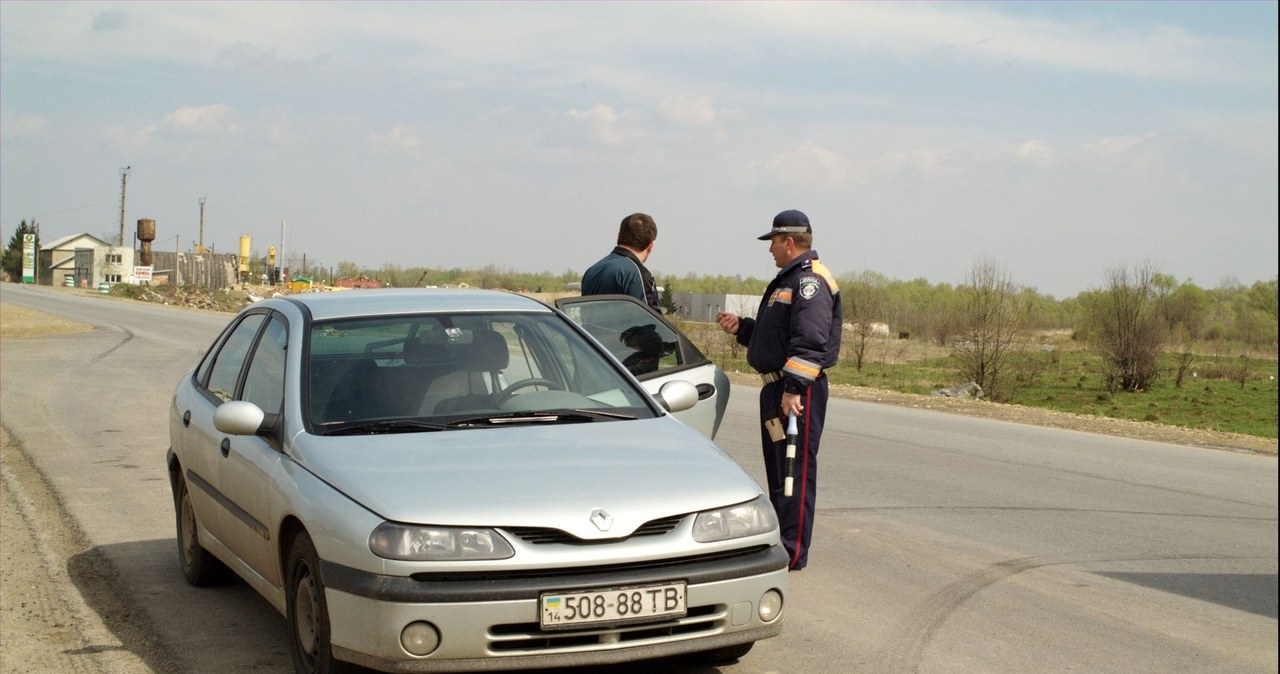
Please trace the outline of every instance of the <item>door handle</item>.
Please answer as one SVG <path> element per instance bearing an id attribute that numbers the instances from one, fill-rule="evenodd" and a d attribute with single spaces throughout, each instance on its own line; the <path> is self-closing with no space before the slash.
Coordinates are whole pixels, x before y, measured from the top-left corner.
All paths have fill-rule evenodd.
<path id="1" fill-rule="evenodd" d="M 229 456 L 230 448 L 230 442 L 229 438 L 223 438 L 220 445 L 221 454 L 224 458 Z"/>
<path id="2" fill-rule="evenodd" d="M 184 427 L 189 427 L 191 418 L 191 414 L 190 409 L 184 412 L 182 418 L 182 422 Z"/>

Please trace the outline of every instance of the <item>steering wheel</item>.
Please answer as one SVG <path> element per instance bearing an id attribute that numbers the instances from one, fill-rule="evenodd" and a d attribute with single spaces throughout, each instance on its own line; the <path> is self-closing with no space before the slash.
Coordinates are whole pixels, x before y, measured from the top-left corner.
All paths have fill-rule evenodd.
<path id="1" fill-rule="evenodd" d="M 514 396 L 516 391 L 532 386 L 543 386 L 555 390 L 563 390 L 563 386 L 557 382 L 544 378 L 528 378 L 514 382 L 495 394 L 493 398 L 493 404 L 495 407 L 500 406 Z"/>

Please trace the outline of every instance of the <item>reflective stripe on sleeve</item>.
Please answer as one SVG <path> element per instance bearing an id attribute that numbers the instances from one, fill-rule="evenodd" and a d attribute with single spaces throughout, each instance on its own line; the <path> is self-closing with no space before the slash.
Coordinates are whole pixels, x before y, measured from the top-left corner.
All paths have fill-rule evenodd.
<path id="1" fill-rule="evenodd" d="M 783 369 L 784 372 L 795 376 L 807 381 L 811 381 L 816 380 L 821 373 L 821 366 L 813 362 L 795 357 L 788 359 Z"/>

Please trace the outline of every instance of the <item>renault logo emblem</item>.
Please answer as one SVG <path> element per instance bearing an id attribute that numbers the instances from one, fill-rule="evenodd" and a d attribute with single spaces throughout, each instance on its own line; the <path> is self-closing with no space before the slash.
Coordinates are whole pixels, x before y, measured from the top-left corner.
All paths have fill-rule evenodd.
<path id="1" fill-rule="evenodd" d="M 590 516 L 590 520 L 595 527 L 602 532 L 608 532 L 612 526 L 613 520 L 612 516 L 605 510 L 597 508 L 593 510 Z"/>

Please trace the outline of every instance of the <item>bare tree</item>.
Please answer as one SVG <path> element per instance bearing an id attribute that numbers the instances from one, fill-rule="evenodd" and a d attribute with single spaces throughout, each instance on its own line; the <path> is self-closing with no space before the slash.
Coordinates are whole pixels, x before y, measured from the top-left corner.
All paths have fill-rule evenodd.
<path id="1" fill-rule="evenodd" d="M 1090 294 L 1087 309 L 1089 319 L 1097 338 L 1097 346 L 1107 366 L 1105 375 L 1109 390 L 1146 391 L 1158 375 L 1157 360 L 1161 350 L 1164 332 L 1164 320 L 1159 302 L 1160 290 L 1155 282 L 1159 276 L 1148 262 L 1130 272 L 1122 267 L 1107 271 L 1107 289 Z"/>
<path id="2" fill-rule="evenodd" d="M 1020 385 L 1035 374 L 1027 366 L 1031 364 L 1024 347 L 1026 341 L 1027 305 L 1025 296 L 999 264 L 989 259 L 977 261 L 971 270 L 967 284 L 957 288 L 962 297 L 960 338 L 954 343 L 953 352 L 958 360 L 961 375 L 978 384 L 987 398 L 1002 402 L 1012 399 Z"/>
<path id="3" fill-rule="evenodd" d="M 841 283 L 841 293 L 846 303 L 844 317 L 852 325 L 851 338 L 847 343 L 852 354 L 856 370 L 862 372 L 868 345 L 874 333 L 874 324 L 883 320 L 885 293 L 881 278 L 876 274 L 863 273 Z"/>

